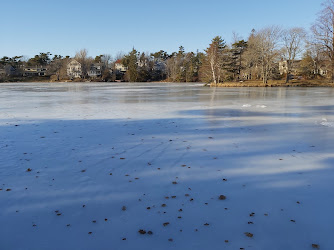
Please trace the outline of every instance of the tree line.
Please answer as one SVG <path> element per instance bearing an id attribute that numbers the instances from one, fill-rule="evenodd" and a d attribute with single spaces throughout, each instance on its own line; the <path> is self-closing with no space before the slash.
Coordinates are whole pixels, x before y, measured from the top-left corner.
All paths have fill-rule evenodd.
<path id="1" fill-rule="evenodd" d="M 8 57 L 4 56 L 0 60 L 0 69 L 2 69 L 2 77 L 16 77 L 21 75 L 26 67 L 47 67 L 46 77 L 56 80 L 63 80 L 68 79 L 67 65 L 73 59 L 77 60 L 81 66 L 81 78 L 86 79 L 90 78 L 89 71 L 92 65 L 97 64 L 102 65 L 102 71 L 97 80 L 104 81 L 126 81 L 135 82 L 158 81 L 183 82 L 209 82 L 213 84 L 217 84 L 228 81 L 238 81 L 257 80 L 266 83 L 270 80 L 283 79 L 288 83 L 293 76 L 297 75 L 305 79 L 321 78 L 331 80 L 334 84 L 334 0 L 327 0 L 322 4 L 323 8 L 309 32 L 300 27 L 295 27 L 283 29 L 278 26 L 273 26 L 251 31 L 247 39 L 241 39 L 238 35 L 234 35 L 232 44 L 227 44 L 221 36 L 214 37 L 206 49 L 202 52 L 186 52 L 184 47 L 180 45 L 179 50 L 170 54 L 163 50 L 151 53 L 138 51 L 134 48 L 127 54 L 119 54 L 114 57 L 107 54 L 90 57 L 85 49 L 80 50 L 74 57 L 57 55 L 53 55 L 49 52 L 43 52 L 31 58 L 25 58 L 21 56 Z M 121 64 L 127 70 L 121 70 L 116 66 Z"/>

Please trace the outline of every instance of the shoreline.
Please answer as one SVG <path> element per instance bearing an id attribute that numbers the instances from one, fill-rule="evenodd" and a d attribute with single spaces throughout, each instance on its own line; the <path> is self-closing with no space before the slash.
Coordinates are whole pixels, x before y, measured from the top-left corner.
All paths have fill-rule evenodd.
<path id="1" fill-rule="evenodd" d="M 168 82 L 164 81 L 142 82 L 145 83 L 173 83 L 177 84 L 194 83 L 203 84 L 204 87 L 230 88 L 244 88 L 249 87 L 253 88 L 260 87 L 287 87 L 285 88 L 294 87 L 334 87 L 334 83 L 325 82 L 321 81 L 311 80 L 309 81 L 297 81 L 288 83 L 282 82 L 276 82 L 272 81 L 265 84 L 265 83 L 258 81 L 233 82 L 227 82 L 216 84 L 211 83 L 195 82 Z M 0 84 L 6 84 L 29 83 L 55 83 L 53 84 L 62 83 L 108 83 L 112 84 L 117 83 L 121 83 L 119 82 L 109 82 L 95 81 L 97 82 L 91 81 L 73 81 L 69 80 L 59 81 L 42 81 L 36 80 L 38 81 L 8 81 L 0 82 Z M 122 83 L 130 83 L 128 82 L 121 82 Z M 133 82 L 136 83 L 142 83 L 140 82 Z"/>
<path id="2" fill-rule="evenodd" d="M 334 83 L 323 82 L 315 81 L 299 81 L 287 83 L 281 82 L 270 82 L 266 83 L 260 82 L 249 82 L 245 81 L 247 82 L 232 82 L 220 83 L 215 85 L 211 83 L 212 84 L 206 84 L 206 86 L 215 87 L 225 88 L 246 87 L 296 87 L 334 87 Z"/>

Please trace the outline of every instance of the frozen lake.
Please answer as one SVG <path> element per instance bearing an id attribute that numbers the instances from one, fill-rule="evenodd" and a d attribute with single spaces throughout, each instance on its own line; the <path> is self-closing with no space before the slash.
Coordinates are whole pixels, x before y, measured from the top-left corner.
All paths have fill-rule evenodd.
<path id="1" fill-rule="evenodd" d="M 0 85 L 0 246 L 1 250 L 134 249 L 291 249 L 334 249 L 334 88 L 207 88 L 200 84 L 186 84 L 76 83 L 8 83 Z"/>

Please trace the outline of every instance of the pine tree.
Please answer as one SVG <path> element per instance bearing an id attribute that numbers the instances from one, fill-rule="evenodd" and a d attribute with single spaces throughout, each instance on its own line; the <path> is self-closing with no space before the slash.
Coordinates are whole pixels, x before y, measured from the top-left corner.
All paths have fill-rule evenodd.
<path id="1" fill-rule="evenodd" d="M 206 62 L 208 65 L 209 71 L 211 74 L 211 80 L 215 85 L 221 81 L 223 77 L 222 78 L 223 70 L 223 59 L 224 51 L 226 47 L 226 43 L 225 42 L 220 36 L 215 36 L 217 37 L 213 38 L 211 43 L 207 49 L 205 50 L 206 54 Z"/>
<path id="2" fill-rule="evenodd" d="M 138 52 L 133 47 L 133 50 L 127 55 L 123 58 L 122 62 L 124 66 L 128 68 L 127 72 L 126 73 L 127 76 L 129 81 L 132 82 L 136 82 L 138 78 L 138 63 L 137 65 L 138 57 Z"/>

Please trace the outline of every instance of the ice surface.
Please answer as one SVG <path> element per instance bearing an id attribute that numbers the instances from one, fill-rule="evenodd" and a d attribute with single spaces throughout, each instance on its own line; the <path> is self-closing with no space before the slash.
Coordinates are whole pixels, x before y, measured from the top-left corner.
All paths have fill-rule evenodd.
<path id="1" fill-rule="evenodd" d="M 63 83 L 27 83 L 23 84 L 0 84 L 0 250 L 16 249 L 32 250 L 47 249 L 219 249 L 312 249 L 312 244 L 317 244 L 323 249 L 334 249 L 334 142 L 334 90 L 330 88 L 234 88 L 222 89 L 206 88 L 199 84 Z M 139 234 L 140 229 L 154 233 Z M 223 194 L 227 199 L 219 199 Z"/>

